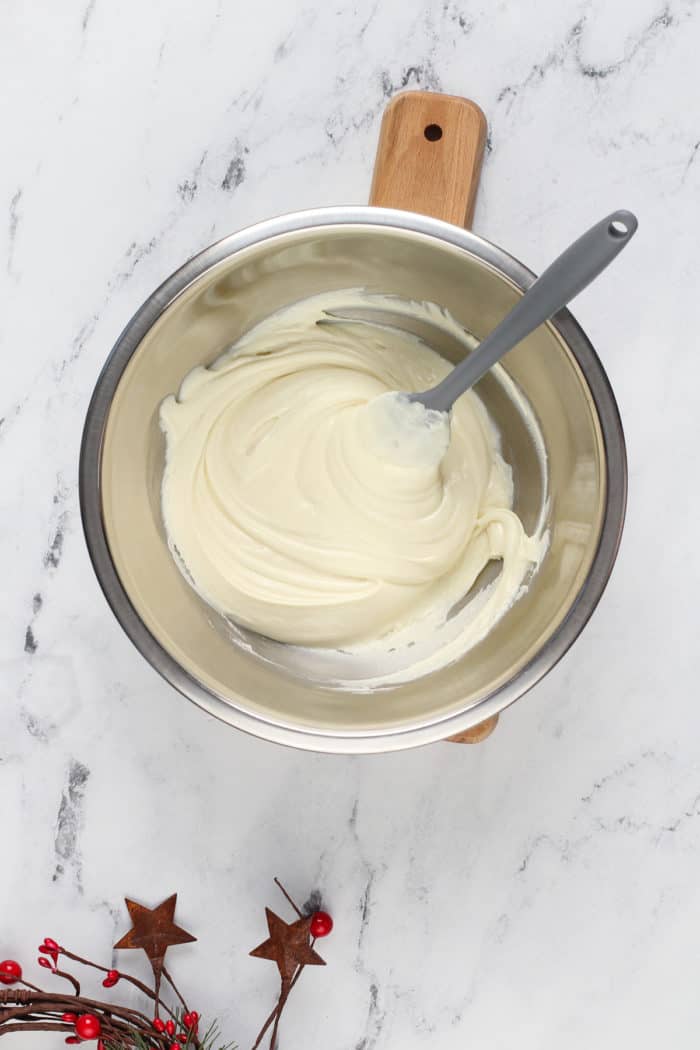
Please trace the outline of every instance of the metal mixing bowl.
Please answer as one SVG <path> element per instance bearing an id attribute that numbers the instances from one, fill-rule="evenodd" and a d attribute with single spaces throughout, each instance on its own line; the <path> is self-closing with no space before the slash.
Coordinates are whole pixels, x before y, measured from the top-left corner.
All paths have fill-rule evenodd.
<path id="1" fill-rule="evenodd" d="M 619 414 L 606 375 L 585 334 L 566 310 L 507 355 L 505 368 L 536 414 L 547 452 L 545 471 L 517 404 L 491 376 L 478 389 L 502 432 L 505 454 L 515 473 L 516 509 L 528 528 L 544 513 L 550 533 L 550 550 L 527 591 L 483 641 L 453 664 L 415 681 L 367 693 L 360 688 L 340 692 L 329 684 L 323 656 L 285 659 L 285 647 L 244 631 L 241 643 L 232 639 L 230 626 L 203 604 L 178 571 L 166 545 L 159 504 L 165 445 L 158 423 L 159 404 L 195 365 L 210 364 L 249 327 L 286 304 L 322 291 L 354 287 L 439 303 L 479 339 L 486 336 L 535 277 L 504 251 L 457 227 L 417 214 L 366 207 L 313 210 L 268 221 L 221 240 L 186 263 L 151 296 L 124 330 L 106 362 L 89 406 L 81 450 L 80 491 L 84 528 L 95 571 L 117 619 L 144 657 L 180 692 L 225 722 L 270 740 L 313 750 L 344 752 L 388 751 L 428 743 L 466 730 L 508 706 L 544 676 L 575 640 L 598 602 L 614 563 L 623 523 L 626 495 L 626 458 Z"/>

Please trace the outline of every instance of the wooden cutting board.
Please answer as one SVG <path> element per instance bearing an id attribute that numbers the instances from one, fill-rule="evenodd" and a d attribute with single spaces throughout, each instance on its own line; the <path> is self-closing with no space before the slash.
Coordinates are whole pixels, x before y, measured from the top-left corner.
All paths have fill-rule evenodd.
<path id="1" fill-rule="evenodd" d="M 405 210 L 427 215 L 467 228 L 471 226 L 486 140 L 487 126 L 484 114 L 476 103 L 464 98 L 422 91 L 408 91 L 395 96 L 387 106 L 382 121 L 369 202 L 375 206 Z M 476 743 L 486 739 L 493 731 L 498 721 L 495 715 L 467 731 L 449 738 L 453 742 Z"/>

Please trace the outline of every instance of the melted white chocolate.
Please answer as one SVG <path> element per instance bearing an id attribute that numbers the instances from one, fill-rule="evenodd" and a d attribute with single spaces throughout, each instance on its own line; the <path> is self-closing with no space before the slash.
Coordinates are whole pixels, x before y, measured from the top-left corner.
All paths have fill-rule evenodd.
<path id="1" fill-rule="evenodd" d="M 497 435 L 479 398 L 472 391 L 458 400 L 450 418 L 427 419 L 420 405 L 410 418 L 386 393 L 427 389 L 447 374 L 452 366 L 414 337 L 397 329 L 357 324 L 315 325 L 325 309 L 367 302 L 363 292 L 347 291 L 317 296 L 286 308 L 257 325 L 209 368 L 196 368 L 184 380 L 178 395 L 162 402 L 160 417 L 168 448 L 161 503 L 170 548 L 187 579 L 209 605 L 235 622 L 275 640 L 298 645 L 348 648 L 385 639 L 387 645 L 442 624 L 491 559 L 502 559 L 502 572 L 456 635 L 451 629 L 449 652 L 464 652 L 496 622 L 517 597 L 524 578 L 545 550 L 542 537 L 528 537 L 513 510 L 511 472 L 499 454 Z M 412 311 L 436 311 L 431 304 L 413 304 Z"/>

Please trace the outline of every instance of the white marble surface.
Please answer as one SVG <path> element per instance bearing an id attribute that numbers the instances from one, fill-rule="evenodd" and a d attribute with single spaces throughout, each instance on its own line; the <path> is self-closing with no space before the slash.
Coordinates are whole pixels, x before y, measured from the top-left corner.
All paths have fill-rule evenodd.
<path id="1" fill-rule="evenodd" d="M 697 678 L 700 487 L 698 481 L 700 126 L 695 90 L 700 50 L 700 4 L 691 0 L 542 0 L 538 5 L 472 0 L 360 0 L 352 4 L 137 0 L 23 4 L 3 4 L 0 62 L 4 77 L 0 218 L 0 492 L 2 728 L 0 735 L 0 955 L 31 961 L 45 933 L 102 958 L 125 923 L 119 900 L 125 892 L 152 904 L 178 888 L 181 921 L 201 938 L 170 960 L 202 1012 L 219 1015 L 231 1037 L 248 1046 L 275 993 L 274 968 L 246 956 L 263 935 L 263 905 L 282 905 L 270 880 L 279 873 L 298 897 L 318 888 L 336 919 L 336 932 L 324 945 L 329 968 L 304 975 L 282 1028 L 281 1050 L 422 1050 L 696 1046 L 700 1027 L 700 720 Z M 489 116 L 491 138 L 474 227 L 538 269 L 577 231 L 609 208 L 628 206 L 640 215 L 640 233 L 612 274 L 580 297 L 575 311 L 603 355 L 620 402 L 629 441 L 631 484 L 628 522 L 619 564 L 599 610 L 575 648 L 545 682 L 507 714 L 494 737 L 478 749 L 443 745 L 388 757 L 344 758 L 295 753 L 245 737 L 206 717 L 163 683 L 131 646 L 109 613 L 89 566 L 79 522 L 76 487 L 78 437 L 91 388 L 111 343 L 142 299 L 184 258 L 215 238 L 267 215 L 308 206 L 366 201 L 380 114 L 388 96 L 401 87 L 423 87 L 472 96 Z"/>

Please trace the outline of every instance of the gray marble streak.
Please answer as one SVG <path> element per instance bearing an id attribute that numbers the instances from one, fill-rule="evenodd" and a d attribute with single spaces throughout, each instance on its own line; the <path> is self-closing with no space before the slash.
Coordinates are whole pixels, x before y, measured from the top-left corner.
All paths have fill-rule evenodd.
<path id="1" fill-rule="evenodd" d="M 237 140 L 233 147 L 233 155 L 226 168 L 226 171 L 221 181 L 221 189 L 229 193 L 235 191 L 244 181 L 246 174 L 245 155 L 250 151 Z"/>
<path id="2" fill-rule="evenodd" d="M 693 144 L 681 177 L 681 184 L 684 183 L 687 178 L 691 168 L 696 160 L 698 149 L 700 149 L 700 139 Z"/>
<path id="3" fill-rule="evenodd" d="M 199 186 L 199 179 L 205 162 L 207 157 L 206 149 L 202 154 L 199 162 L 189 177 L 179 184 L 177 188 L 178 194 L 183 201 L 190 204 L 195 198 L 197 194 Z"/>
<path id="4" fill-rule="evenodd" d="M 81 21 L 81 27 L 83 34 L 87 29 L 95 9 L 97 0 L 89 0 L 89 1 L 83 13 Z"/>
<path id="5" fill-rule="evenodd" d="M 73 879 L 78 892 L 82 894 L 82 859 L 79 843 L 82 819 L 82 809 L 86 787 L 91 771 L 79 761 L 72 759 L 69 764 L 65 789 L 62 794 L 57 817 L 54 841 L 56 864 L 52 879 L 56 883 L 65 876 L 67 867 L 71 870 Z"/>
<path id="6" fill-rule="evenodd" d="M 634 62 L 640 52 L 647 48 L 659 33 L 672 27 L 678 27 L 680 19 L 673 14 L 669 5 L 665 5 L 659 13 L 653 16 L 645 26 L 626 43 L 622 57 L 610 63 L 598 64 L 584 60 L 582 53 L 589 16 L 585 15 L 578 19 L 566 34 L 562 43 L 545 55 L 543 59 L 535 63 L 525 77 L 517 84 L 508 84 L 499 91 L 497 98 L 498 103 L 508 99 L 509 106 L 522 92 L 533 84 L 542 81 L 551 70 L 573 63 L 574 68 L 582 77 L 595 81 L 603 80 L 620 72 Z"/>
<path id="7" fill-rule="evenodd" d="M 21 216 L 20 213 L 20 204 L 22 196 L 22 188 L 20 187 L 15 192 L 10 202 L 9 211 L 8 241 L 7 266 L 7 270 L 8 274 L 13 275 L 13 259 L 16 239 Z"/>
<path id="8" fill-rule="evenodd" d="M 700 778 L 697 668 L 700 490 L 693 482 L 697 436 L 700 128 L 692 94 L 700 48 L 700 6 L 691 0 L 607 4 L 600 0 L 542 0 L 536 7 L 476 0 L 360 0 L 352 5 L 286 5 L 279 0 L 258 0 L 249 11 L 221 0 L 154 6 L 69 0 L 58 9 L 15 6 L 0 39 L 0 58 L 13 101 L 4 118 L 4 163 L 0 171 L 0 362 L 0 553 L 2 558 L 0 804 L 5 852 L 0 870 L 0 956 L 23 957 L 32 977 L 34 944 L 46 934 L 68 939 L 76 950 L 114 965 L 110 946 L 125 928 L 124 893 L 153 904 L 177 888 L 182 921 L 200 940 L 173 952 L 172 968 L 205 1015 L 215 1015 L 245 1049 L 276 994 L 273 972 L 246 954 L 262 938 L 264 905 L 286 908 L 271 880 L 278 874 L 297 899 L 332 912 L 337 926 L 321 950 L 329 965 L 298 982 L 279 1046 L 347 1050 L 491 1049 L 691 1046 L 700 1025 L 695 905 L 700 867 Z M 605 361 L 622 409 L 630 449 L 630 511 L 618 566 L 595 618 L 560 667 L 507 714 L 488 743 L 473 750 L 445 744 L 407 754 L 360 759 L 306 755 L 269 746 L 226 729 L 187 704 L 148 668 L 116 626 L 94 579 L 80 533 L 76 467 L 81 425 L 93 385 L 111 344 L 143 299 L 183 261 L 219 236 L 285 210 L 366 200 L 381 114 L 395 91 L 421 87 L 474 97 L 488 116 L 490 133 L 474 228 L 539 270 L 572 236 L 606 209 L 626 205 L 640 213 L 640 234 L 609 275 L 581 295 L 574 309 Z"/>

